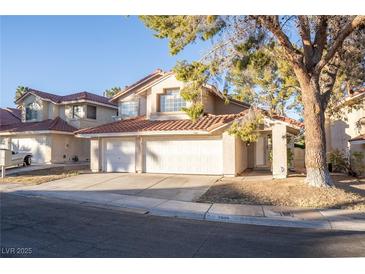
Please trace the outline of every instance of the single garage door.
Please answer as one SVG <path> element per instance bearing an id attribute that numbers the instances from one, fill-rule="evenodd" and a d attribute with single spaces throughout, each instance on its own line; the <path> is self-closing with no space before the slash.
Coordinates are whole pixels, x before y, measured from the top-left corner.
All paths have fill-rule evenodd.
<path id="1" fill-rule="evenodd" d="M 126 140 L 120 139 L 106 139 L 104 145 L 104 165 L 103 170 L 110 172 L 135 172 L 135 140 Z"/>
<path id="2" fill-rule="evenodd" d="M 145 141 L 145 154 L 144 158 L 145 162 L 145 172 L 156 173 L 209 174 L 223 174 L 223 156 L 222 139 L 200 139 L 198 140 L 151 140 Z"/>

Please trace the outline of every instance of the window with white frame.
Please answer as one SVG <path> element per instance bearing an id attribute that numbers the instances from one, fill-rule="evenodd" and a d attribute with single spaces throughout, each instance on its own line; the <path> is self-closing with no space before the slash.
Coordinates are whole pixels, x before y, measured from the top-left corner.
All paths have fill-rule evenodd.
<path id="1" fill-rule="evenodd" d="M 180 95 L 180 89 L 178 88 L 174 88 L 170 89 L 165 89 L 165 94 L 161 95 L 160 96 L 160 112 L 176 112 L 181 111 L 182 108 L 186 106 L 186 102 L 185 101 Z"/>
<path id="2" fill-rule="evenodd" d="M 135 101 L 131 101 L 121 102 L 119 106 L 119 114 L 122 118 L 126 118 L 131 117 L 138 116 L 139 109 L 138 108 L 139 104 L 138 100 L 133 100 Z"/>
<path id="3" fill-rule="evenodd" d="M 72 108 L 72 117 L 73 119 L 77 119 L 81 117 L 82 107 L 79 105 L 73 105 Z"/>
<path id="4" fill-rule="evenodd" d="M 38 111 L 40 107 L 38 103 L 37 102 L 33 102 L 26 105 L 25 110 L 25 117 L 26 121 L 36 120 L 38 117 Z"/>

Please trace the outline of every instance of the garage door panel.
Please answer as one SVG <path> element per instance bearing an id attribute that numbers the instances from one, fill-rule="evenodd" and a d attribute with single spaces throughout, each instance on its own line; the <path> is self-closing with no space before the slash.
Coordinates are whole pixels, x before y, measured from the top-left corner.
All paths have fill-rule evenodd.
<path id="1" fill-rule="evenodd" d="M 135 172 L 135 142 L 132 140 L 115 139 L 105 140 L 104 159 L 105 159 L 104 164 L 104 169 L 108 172 Z"/>
<path id="2" fill-rule="evenodd" d="M 198 174 L 223 174 L 222 147 L 222 142 L 220 139 L 216 140 L 210 139 L 203 139 L 201 140 L 153 140 L 145 142 L 145 147 L 144 168 L 145 172 L 158 173 L 175 173 Z"/>

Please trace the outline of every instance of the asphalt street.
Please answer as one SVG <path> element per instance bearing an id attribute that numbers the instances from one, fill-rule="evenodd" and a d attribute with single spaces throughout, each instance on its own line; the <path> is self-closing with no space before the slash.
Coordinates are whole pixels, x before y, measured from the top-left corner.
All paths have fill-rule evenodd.
<path id="1" fill-rule="evenodd" d="M 1 257 L 244 257 L 352 257 L 365 256 L 365 232 L 337 231 L 259 226 L 180 219 L 167 217 L 159 217 L 110 209 L 100 208 L 57 200 L 23 197 L 12 194 L 0 193 L 1 236 L 0 234 Z"/>

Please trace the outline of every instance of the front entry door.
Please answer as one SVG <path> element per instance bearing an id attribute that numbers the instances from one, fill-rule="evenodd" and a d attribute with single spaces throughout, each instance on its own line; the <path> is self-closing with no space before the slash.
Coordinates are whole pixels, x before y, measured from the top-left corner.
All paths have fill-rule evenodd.
<path id="1" fill-rule="evenodd" d="M 265 166 L 266 163 L 265 158 L 265 137 L 261 137 L 263 136 L 259 137 L 256 143 L 255 160 L 255 165 L 256 167 Z"/>

